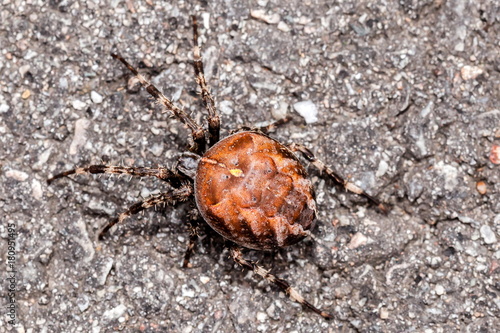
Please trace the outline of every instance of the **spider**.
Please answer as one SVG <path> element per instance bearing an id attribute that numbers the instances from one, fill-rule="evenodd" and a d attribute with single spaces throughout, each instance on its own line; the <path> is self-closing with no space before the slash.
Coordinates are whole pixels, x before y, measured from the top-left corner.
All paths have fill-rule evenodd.
<path id="1" fill-rule="evenodd" d="M 243 258 L 241 247 L 257 250 L 273 250 L 295 244 L 306 237 L 313 237 L 311 231 L 315 223 L 316 207 L 311 182 L 306 178 L 307 174 L 296 153 L 304 158 L 324 174 L 349 191 L 365 197 L 385 213 L 386 206 L 316 158 L 311 151 L 304 146 L 296 143 L 286 146 L 266 135 L 270 128 L 285 121 L 279 121 L 275 124 L 258 129 L 244 128 L 220 140 L 220 118 L 216 110 L 215 103 L 205 78 L 200 48 L 198 44 L 198 26 L 196 17 L 192 15 L 193 39 L 193 64 L 202 99 L 208 115 L 208 129 L 203 128 L 181 109 L 177 107 L 120 55 L 111 54 L 131 71 L 150 95 L 183 123 L 191 132 L 191 145 L 173 168 L 128 167 L 109 165 L 94 165 L 80 167 L 57 174 L 47 180 L 49 184 L 56 180 L 70 175 L 109 174 L 129 175 L 139 177 L 155 177 L 170 184 L 170 191 L 155 195 L 134 204 L 102 228 L 99 234 L 100 241 L 113 226 L 146 209 L 158 205 L 172 205 L 194 198 L 199 212 L 207 224 L 229 241 L 231 255 L 236 263 L 248 269 L 282 289 L 291 299 L 327 319 L 333 318 L 332 314 L 318 308 L 306 300 L 286 281 L 274 275 L 253 261 Z M 196 232 L 190 238 L 182 266 L 186 266 L 196 240 Z"/>

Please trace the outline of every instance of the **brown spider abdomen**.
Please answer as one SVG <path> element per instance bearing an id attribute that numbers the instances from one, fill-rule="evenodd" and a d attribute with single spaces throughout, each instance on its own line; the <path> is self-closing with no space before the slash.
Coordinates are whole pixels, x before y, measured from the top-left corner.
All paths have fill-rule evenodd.
<path id="1" fill-rule="evenodd" d="M 225 138 L 206 151 L 199 164 L 195 181 L 195 196 L 197 205 L 203 217 L 212 228 L 226 238 L 244 247 L 261 250 L 268 250 L 294 244 L 307 236 L 307 231 L 313 228 L 316 210 L 310 181 L 306 177 L 306 171 L 292 152 L 280 143 L 262 134 L 247 131 L 238 133 Z"/>

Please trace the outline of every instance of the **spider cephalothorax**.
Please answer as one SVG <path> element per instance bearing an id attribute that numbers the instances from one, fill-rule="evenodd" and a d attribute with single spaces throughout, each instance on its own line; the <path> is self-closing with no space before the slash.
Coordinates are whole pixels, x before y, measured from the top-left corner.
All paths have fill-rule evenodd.
<path id="1" fill-rule="evenodd" d="M 307 301 L 285 281 L 273 275 L 252 261 L 243 258 L 239 246 L 260 250 L 270 250 L 295 244 L 310 234 L 315 222 L 316 208 L 311 183 L 307 178 L 305 169 L 294 153 L 298 153 L 330 178 L 352 192 L 366 197 L 384 211 L 384 206 L 357 186 L 347 181 L 337 172 L 323 164 L 304 146 L 297 144 L 286 146 L 264 134 L 268 128 L 241 131 L 220 140 L 220 120 L 204 76 L 198 41 L 196 17 L 193 17 L 194 53 L 194 66 L 197 82 L 201 89 L 201 95 L 208 114 L 208 131 L 199 125 L 186 113 L 177 107 L 120 55 L 111 54 L 120 61 L 134 74 L 149 93 L 191 131 L 192 143 L 187 154 L 182 155 L 175 168 L 128 167 L 107 165 L 94 165 L 72 169 L 49 178 L 48 182 L 74 174 L 123 174 L 142 177 L 146 176 L 155 177 L 170 184 L 170 191 L 156 195 L 134 204 L 102 228 L 99 238 L 106 234 L 112 226 L 145 209 L 161 204 L 172 204 L 194 198 L 202 217 L 216 231 L 232 243 L 231 252 L 233 259 L 239 264 L 251 270 L 284 290 L 289 297 L 327 319 L 333 318 L 331 314 L 319 309 Z M 191 236 L 185 258 L 185 267 L 196 238 Z"/>

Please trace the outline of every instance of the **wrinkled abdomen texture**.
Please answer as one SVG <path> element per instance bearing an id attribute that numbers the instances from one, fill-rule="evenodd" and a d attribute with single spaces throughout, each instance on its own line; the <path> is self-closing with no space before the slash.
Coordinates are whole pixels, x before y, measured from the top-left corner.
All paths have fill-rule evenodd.
<path id="1" fill-rule="evenodd" d="M 313 226 L 316 210 L 310 181 L 306 177 L 305 170 L 293 153 L 280 143 L 264 135 L 253 132 L 241 132 L 223 139 L 206 152 L 199 164 L 195 184 L 196 201 L 201 214 L 210 226 L 224 237 L 244 247 L 262 250 L 268 250 L 295 244 L 307 235 L 305 231 L 310 230 Z"/>

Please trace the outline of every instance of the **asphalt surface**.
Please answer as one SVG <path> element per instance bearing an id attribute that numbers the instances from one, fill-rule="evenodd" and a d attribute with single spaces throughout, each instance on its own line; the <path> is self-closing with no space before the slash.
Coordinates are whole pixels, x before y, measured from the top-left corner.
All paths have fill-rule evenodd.
<path id="1" fill-rule="evenodd" d="M 495 1 L 240 1 L 47 1 L 29 2 L 4 0 L 0 9 L 0 181 L 1 319 L 0 332 L 396 332 L 495 332 L 500 326 L 500 34 L 500 10 Z M 187 268 L 180 267 L 189 237 L 188 221 L 196 215 L 193 201 L 131 217 L 104 241 L 96 240 L 100 227 L 141 199 L 169 188 L 155 179 L 82 175 L 58 180 L 48 187 L 46 180 L 56 173 L 78 166 L 101 163 L 131 166 L 171 166 L 188 145 L 188 132 L 178 120 L 163 112 L 122 65 L 109 55 L 117 51 L 202 125 L 207 117 L 197 90 L 192 64 L 191 14 L 198 16 L 205 70 L 222 119 L 222 136 L 241 126 L 263 126 L 287 114 L 292 120 L 276 129 L 272 136 L 284 143 L 300 142 L 313 151 L 317 157 L 391 207 L 385 215 L 362 197 L 348 193 L 311 167 L 307 167 L 316 190 L 318 217 L 314 238 L 274 253 L 247 251 L 243 254 L 290 282 L 313 304 L 335 315 L 330 322 L 290 301 L 280 290 L 234 264 L 222 238 L 201 224 L 196 249 Z M 317 120 L 302 117 L 294 109 L 294 103 L 309 101 L 318 109 Z"/>

